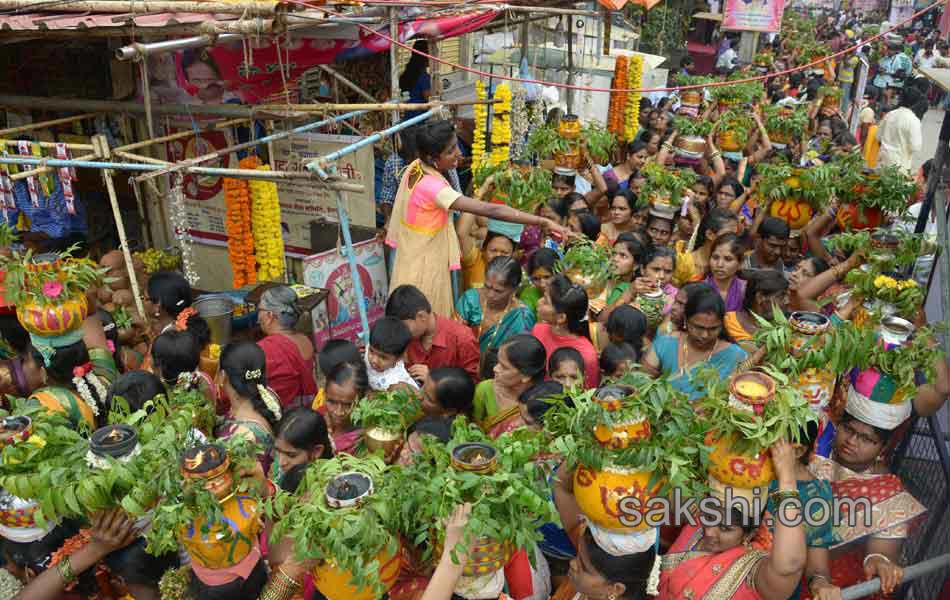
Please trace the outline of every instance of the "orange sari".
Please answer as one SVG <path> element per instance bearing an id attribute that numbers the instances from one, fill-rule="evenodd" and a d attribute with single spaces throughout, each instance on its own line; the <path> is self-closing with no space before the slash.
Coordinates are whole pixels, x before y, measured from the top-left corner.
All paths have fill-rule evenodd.
<path id="1" fill-rule="evenodd" d="M 697 525 L 687 525 L 683 529 L 667 554 L 662 556 L 658 599 L 707 598 L 729 598 L 733 600 L 758 600 L 762 597 L 755 591 L 753 583 L 757 567 L 768 554 L 760 550 L 739 546 L 718 554 L 695 550 L 702 538 L 703 529 Z"/>

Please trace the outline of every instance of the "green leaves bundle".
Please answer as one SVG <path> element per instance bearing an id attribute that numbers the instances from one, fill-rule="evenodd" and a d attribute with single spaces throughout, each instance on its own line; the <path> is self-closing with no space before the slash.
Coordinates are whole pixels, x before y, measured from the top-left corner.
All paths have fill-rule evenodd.
<path id="1" fill-rule="evenodd" d="M 529 135 L 526 150 L 529 155 L 538 157 L 540 159 L 546 159 L 551 157 L 556 153 L 561 152 L 565 152 L 572 148 L 571 143 L 560 135 L 556 126 L 548 125 L 543 125 L 532 130 Z"/>
<path id="2" fill-rule="evenodd" d="M 612 152 L 616 148 L 617 142 L 616 136 L 608 130 L 601 123 L 594 121 L 587 121 L 582 128 L 582 138 L 592 159 L 599 164 L 606 164 L 610 161 Z"/>
<path id="3" fill-rule="evenodd" d="M 859 198 L 857 198 L 858 203 L 865 207 L 876 208 L 885 212 L 900 215 L 906 211 L 909 199 L 917 192 L 918 188 L 914 180 L 896 165 L 890 165 L 879 169 L 869 176 Z"/>
<path id="4" fill-rule="evenodd" d="M 537 529 L 541 524 L 560 522 L 550 498 L 542 463 L 534 461 L 544 448 L 541 435 L 526 429 L 520 429 L 491 440 L 474 425 L 461 418 L 456 418 L 453 424 L 453 437 L 447 446 L 428 436 L 424 438 L 422 451 L 409 466 L 392 470 L 392 485 L 401 492 L 399 501 L 392 504 L 393 525 L 414 544 L 427 547 L 424 558 L 431 556 L 433 542 L 445 540 L 441 525 L 451 514 L 455 507 L 463 503 L 472 503 L 472 512 L 463 534 L 462 548 L 480 537 L 511 544 L 512 548 L 531 548 L 541 537 Z M 492 473 L 476 473 L 457 470 L 452 466 L 451 451 L 459 444 L 472 442 L 488 444 L 497 450 L 498 468 Z"/>
<path id="5" fill-rule="evenodd" d="M 353 586 L 360 588 L 372 588 L 381 595 L 385 591 L 379 578 L 380 565 L 376 557 L 383 551 L 394 555 L 398 550 L 398 541 L 387 526 L 392 520 L 391 513 L 406 501 L 405 494 L 414 492 L 408 488 L 396 487 L 388 476 L 385 462 L 378 457 L 355 458 L 344 453 L 329 460 L 317 460 L 309 466 L 295 495 L 280 491 L 265 503 L 265 515 L 276 521 L 270 537 L 275 541 L 287 536 L 294 541 L 294 554 L 301 559 L 317 559 L 335 563 L 340 569 L 351 572 Z M 339 475 L 349 472 L 360 473 L 369 477 L 373 482 L 374 491 L 355 506 L 347 508 L 336 508 L 328 505 L 325 491 L 328 484 Z"/>
<path id="6" fill-rule="evenodd" d="M 684 192 L 698 181 L 697 175 L 690 169 L 676 171 L 667 169 L 663 166 L 655 163 L 648 163 L 640 170 L 646 180 L 641 189 L 641 197 L 647 197 L 651 202 L 660 201 L 667 201 L 674 206 L 681 205 Z"/>
<path id="7" fill-rule="evenodd" d="M 816 420 L 816 416 L 801 392 L 789 385 L 789 378 L 775 369 L 765 368 L 764 372 L 776 381 L 775 397 L 765 404 L 762 414 L 734 409 L 729 404 L 729 381 L 720 379 L 715 369 L 705 369 L 697 372 L 695 376 L 705 382 L 707 394 L 699 403 L 698 407 L 703 414 L 706 427 L 721 434 L 734 436 L 733 450 L 739 454 L 752 455 L 762 452 L 780 439 L 786 439 L 794 443 L 799 441 L 801 432 L 808 423 Z"/>
<path id="8" fill-rule="evenodd" d="M 632 390 L 617 410 L 608 410 L 594 399 L 595 389 L 572 396 L 573 407 L 560 397 L 545 416 L 545 431 L 552 440 L 552 450 L 564 457 L 569 467 L 581 464 L 597 470 L 610 466 L 635 469 L 652 473 L 649 486 L 661 485 L 658 495 L 662 495 L 674 488 L 682 488 L 684 495 L 700 496 L 704 494 L 709 449 L 703 441 L 707 428 L 684 395 L 675 391 L 666 379 L 653 379 L 641 372 L 633 372 L 618 380 L 617 384 Z M 595 438 L 594 431 L 598 425 L 609 427 L 644 418 L 650 423 L 651 433 L 649 438 L 636 441 L 624 449 L 608 448 Z"/>
<path id="9" fill-rule="evenodd" d="M 555 265 L 555 272 L 566 274 L 573 271 L 577 271 L 590 278 L 593 283 L 604 283 L 612 276 L 609 250 L 601 245 L 586 239 L 572 241 L 564 255 Z"/>
<path id="10" fill-rule="evenodd" d="M 390 432 L 404 432 L 408 427 L 422 412 L 422 406 L 416 395 L 404 390 L 394 392 L 372 393 L 357 403 L 351 416 L 352 421 L 359 426 L 368 429 L 378 428 Z"/>
<path id="11" fill-rule="evenodd" d="M 803 106 L 797 107 L 790 111 L 785 110 L 781 107 L 774 105 L 764 105 L 763 110 L 765 119 L 764 123 L 767 131 L 771 134 L 779 134 L 790 137 L 794 139 L 799 139 L 806 135 L 810 121 L 808 115 L 807 109 Z"/>
<path id="12" fill-rule="evenodd" d="M 686 117 L 675 116 L 673 119 L 673 127 L 680 136 L 692 136 L 705 138 L 712 132 L 713 122 L 706 120 L 693 119 Z"/>

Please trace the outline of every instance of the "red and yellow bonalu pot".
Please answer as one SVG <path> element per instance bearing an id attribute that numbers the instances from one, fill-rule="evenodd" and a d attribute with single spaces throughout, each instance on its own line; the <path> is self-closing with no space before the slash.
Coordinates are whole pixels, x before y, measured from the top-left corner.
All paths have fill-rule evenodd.
<path id="1" fill-rule="evenodd" d="M 582 465 L 576 469 L 574 476 L 574 496 L 582 513 L 600 528 L 615 532 L 624 533 L 644 530 L 650 527 L 646 521 L 647 501 L 657 495 L 661 484 L 650 487 L 651 472 L 607 466 L 598 471 Z M 631 497 L 639 500 L 639 512 L 643 518 L 637 526 L 628 525 L 631 514 L 629 504 L 621 505 L 621 501 Z M 623 522 L 621 517 L 627 517 Z"/>
<path id="2" fill-rule="evenodd" d="M 634 416 L 621 422 L 610 425 L 602 424 L 595 426 L 593 433 L 598 442 L 605 447 L 617 450 L 625 449 L 635 442 L 649 438 L 651 433 L 649 421 L 641 416 Z M 621 409 L 624 405 L 624 399 L 634 392 L 633 390 L 617 386 L 607 386 L 599 390 L 595 396 L 595 401 L 608 411 L 613 412 Z"/>
<path id="3" fill-rule="evenodd" d="M 705 444 L 712 447 L 709 457 L 709 474 L 717 480 L 729 486 L 750 489 L 758 487 L 767 487 L 769 483 L 774 477 L 774 469 L 770 456 L 766 451 L 751 456 L 738 453 L 732 450 L 736 439 L 734 435 L 722 436 L 710 431 L 705 438 Z"/>
<path id="4" fill-rule="evenodd" d="M 312 573 L 315 587 L 329 600 L 375 600 L 378 596 L 372 589 L 356 588 L 352 583 L 352 573 L 340 569 L 334 562 L 324 562 L 313 569 Z M 396 583 L 402 564 L 402 551 L 400 547 L 394 554 L 388 553 L 385 547 L 376 555 L 376 560 L 380 567 L 379 576 L 385 590 L 389 591 Z"/>

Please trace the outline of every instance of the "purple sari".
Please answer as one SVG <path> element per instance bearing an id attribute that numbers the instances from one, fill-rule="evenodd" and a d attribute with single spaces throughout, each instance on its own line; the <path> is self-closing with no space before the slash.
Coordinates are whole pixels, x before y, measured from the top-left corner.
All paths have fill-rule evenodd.
<path id="1" fill-rule="evenodd" d="M 742 310 L 746 285 L 745 281 L 736 276 L 733 279 L 729 287 L 725 300 L 725 308 L 726 312 L 737 311 Z M 713 290 L 719 293 L 719 289 L 711 273 L 704 280 Z"/>

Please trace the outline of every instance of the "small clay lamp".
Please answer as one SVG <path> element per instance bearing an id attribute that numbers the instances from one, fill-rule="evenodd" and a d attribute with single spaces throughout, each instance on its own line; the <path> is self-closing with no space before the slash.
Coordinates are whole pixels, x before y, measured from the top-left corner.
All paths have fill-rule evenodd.
<path id="1" fill-rule="evenodd" d="M 32 421 L 30 417 L 24 416 L 9 416 L 0 420 L 0 446 L 5 446 L 26 440 L 32 433 Z"/>
<path id="2" fill-rule="evenodd" d="M 89 444 L 92 453 L 100 457 L 110 457 L 116 459 L 120 459 L 132 453 L 136 448 L 138 441 L 138 435 L 134 428 L 125 424 L 117 424 L 103 427 L 98 429 L 92 434 Z"/>
<path id="3" fill-rule="evenodd" d="M 223 501 L 233 493 L 233 479 L 230 469 L 231 463 L 229 455 L 224 447 L 217 445 L 201 445 L 186 450 L 181 457 L 180 466 L 180 472 L 185 479 L 196 483 L 202 482 L 205 488 L 215 496 L 219 501 Z"/>
<path id="4" fill-rule="evenodd" d="M 373 480 L 367 475 L 359 472 L 352 471 L 339 474 L 328 483 L 325 489 L 325 497 L 328 505 L 333 508 L 347 508 L 359 505 L 374 492 Z"/>
<path id="5" fill-rule="evenodd" d="M 456 446 L 452 451 L 452 457 L 451 462 L 454 470 L 486 474 L 494 472 L 497 467 L 497 450 L 488 444 L 476 443 L 467 443 Z"/>

